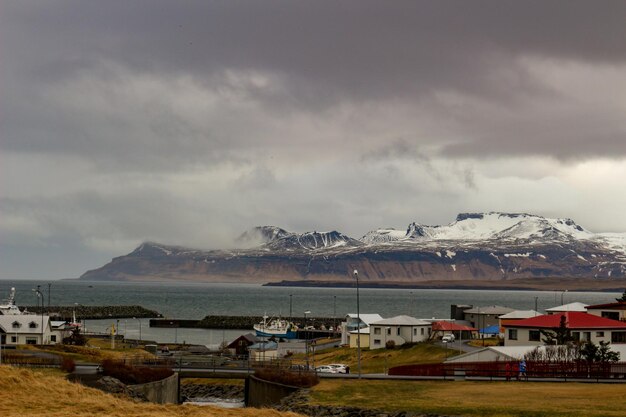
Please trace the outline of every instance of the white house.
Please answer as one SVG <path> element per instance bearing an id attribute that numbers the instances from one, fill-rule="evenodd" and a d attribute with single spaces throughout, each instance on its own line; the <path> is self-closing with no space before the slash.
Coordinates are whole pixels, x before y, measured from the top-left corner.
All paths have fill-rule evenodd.
<path id="1" fill-rule="evenodd" d="M 53 341 L 52 339 L 57 339 L 58 336 L 53 337 L 49 316 L 36 315 L 32 314 L 23 314 L 21 315 L 0 315 L 0 339 L 2 343 L 8 345 L 31 344 L 47 344 L 60 342 L 60 340 Z"/>
<path id="2" fill-rule="evenodd" d="M 590 305 L 586 307 L 587 312 L 594 315 L 620 321 L 626 321 L 626 302 L 616 302 L 612 303 L 594 305 Z"/>
<path id="3" fill-rule="evenodd" d="M 351 313 L 346 316 L 345 321 L 341 323 L 341 345 L 356 345 L 355 337 L 351 336 L 352 332 L 358 329 L 363 333 L 362 329 L 368 328 L 371 323 L 384 319 L 378 314 L 371 314 L 367 313 L 361 314 L 357 317 L 357 314 Z M 361 346 L 363 347 L 365 337 L 362 335 Z"/>
<path id="4" fill-rule="evenodd" d="M 374 322 L 370 324 L 370 338 L 369 345 L 370 349 L 375 349 L 384 348 L 388 341 L 393 341 L 397 347 L 400 345 L 428 340 L 431 333 L 431 323 L 426 321 L 417 319 L 406 315 L 401 315 L 390 318 Z"/>

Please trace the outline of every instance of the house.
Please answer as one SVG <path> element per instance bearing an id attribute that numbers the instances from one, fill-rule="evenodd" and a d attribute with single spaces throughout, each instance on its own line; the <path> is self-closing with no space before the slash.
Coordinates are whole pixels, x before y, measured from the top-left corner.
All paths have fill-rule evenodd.
<path id="1" fill-rule="evenodd" d="M 469 322 L 471 327 L 482 328 L 500 324 L 499 317 L 506 314 L 514 311 L 514 309 L 495 305 L 490 306 L 474 307 L 463 311 L 465 321 Z"/>
<path id="2" fill-rule="evenodd" d="M 626 302 L 616 302 L 612 303 L 603 304 L 595 305 L 591 305 L 586 307 L 587 313 L 606 318 L 622 321 L 626 321 Z"/>
<path id="3" fill-rule="evenodd" d="M 276 359 L 278 356 L 278 343 L 273 341 L 260 341 L 248 347 L 249 359 L 255 361 L 264 361 L 272 359 Z"/>
<path id="4" fill-rule="evenodd" d="M 616 343 L 626 343 L 626 323 L 581 312 L 574 311 L 553 314 L 549 314 L 521 320 L 508 322 L 504 325 L 505 335 L 505 346 L 528 345 L 538 346 L 543 344 L 541 331 L 553 331 L 559 328 L 561 323 L 561 317 L 565 317 L 565 325 L 570 331 L 575 340 L 590 341 L 597 344 L 601 341 Z"/>
<path id="5" fill-rule="evenodd" d="M 417 319 L 406 315 L 400 315 L 388 319 L 384 319 L 370 324 L 370 336 L 369 345 L 370 349 L 377 349 L 385 347 L 388 341 L 393 341 L 397 347 L 406 343 L 420 342 L 429 339 L 431 332 L 431 323 L 426 321 Z"/>
<path id="6" fill-rule="evenodd" d="M 45 316 L 32 314 L 22 314 L 20 315 L 0 315 L 0 336 L 1 344 L 11 345 L 28 344 L 50 344 L 53 335 L 49 316 Z M 55 334 L 54 340 L 59 337 Z M 55 342 L 60 342 L 60 340 L 55 340 Z"/>
<path id="7" fill-rule="evenodd" d="M 371 323 L 384 319 L 378 314 L 361 314 L 359 315 L 351 313 L 346 316 L 345 321 L 341 323 L 341 345 L 352 345 L 356 346 L 356 341 L 350 340 L 350 337 L 352 332 L 356 333 L 357 328 L 362 329 L 368 328 Z M 361 345 L 363 348 L 363 343 L 369 343 L 361 339 Z"/>
<path id="8" fill-rule="evenodd" d="M 73 328 L 67 321 L 61 321 L 51 320 L 50 323 L 51 331 L 50 340 L 50 344 L 63 343 L 64 339 L 70 336 Z"/>
<path id="9" fill-rule="evenodd" d="M 442 337 L 447 334 L 453 334 L 457 340 L 467 340 L 472 339 L 477 329 L 472 327 L 459 324 L 449 321 L 438 321 L 432 323 L 432 328 L 431 339 L 438 339 Z"/>
<path id="10" fill-rule="evenodd" d="M 248 357 L 248 348 L 256 343 L 260 340 L 256 335 L 252 333 L 248 333 L 240 336 L 237 338 L 227 346 L 231 351 L 234 355 L 240 357 Z"/>
<path id="11" fill-rule="evenodd" d="M 503 315 L 499 317 L 500 334 L 504 332 L 503 326 L 507 323 L 518 320 L 525 319 L 542 315 L 542 314 L 534 310 L 515 310 L 511 312 Z"/>
<path id="12" fill-rule="evenodd" d="M 562 305 L 546 309 L 546 314 L 556 314 L 564 312 L 587 312 L 586 308 L 588 305 L 584 303 L 578 302 L 573 302 L 571 303 Z"/>
<path id="13" fill-rule="evenodd" d="M 350 348 L 357 348 L 358 346 L 357 342 L 360 334 L 360 348 L 370 348 L 370 333 L 371 327 L 368 327 L 357 330 L 353 330 L 349 333 L 348 338 L 348 344 Z"/>

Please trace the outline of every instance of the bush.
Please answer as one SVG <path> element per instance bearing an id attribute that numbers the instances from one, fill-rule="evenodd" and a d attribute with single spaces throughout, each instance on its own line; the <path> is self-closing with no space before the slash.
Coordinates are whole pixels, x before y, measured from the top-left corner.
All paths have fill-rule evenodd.
<path id="1" fill-rule="evenodd" d="M 75 363 L 73 359 L 64 357 L 60 366 L 60 369 L 65 372 L 69 373 L 74 372 L 75 368 Z"/>
<path id="2" fill-rule="evenodd" d="M 267 367 L 265 368 L 260 368 L 256 369 L 254 375 L 260 379 L 287 385 L 306 388 L 311 387 L 319 383 L 319 378 L 315 372 L 307 371 L 300 371 L 296 372 L 289 370 L 278 368 L 271 368 Z"/>
<path id="3" fill-rule="evenodd" d="M 131 384 L 140 384 L 162 380 L 174 374 L 171 368 L 166 368 L 137 367 L 118 361 L 108 359 L 101 362 L 103 376 L 110 376 L 115 378 L 128 385 Z"/>
<path id="4" fill-rule="evenodd" d="M 395 341 L 392 340 L 388 340 L 385 344 L 386 349 L 394 349 L 396 345 Z"/>

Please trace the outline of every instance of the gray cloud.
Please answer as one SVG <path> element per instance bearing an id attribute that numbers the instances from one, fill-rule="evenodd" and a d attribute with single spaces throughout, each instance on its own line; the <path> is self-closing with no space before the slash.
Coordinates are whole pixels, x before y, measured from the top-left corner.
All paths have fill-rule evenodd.
<path id="1" fill-rule="evenodd" d="M 507 210 L 573 217 L 592 230 L 626 230 L 626 225 L 611 208 L 590 204 L 620 185 L 618 179 L 626 175 L 626 105 L 620 91 L 626 91 L 626 4 L 622 1 L 400 1 L 383 5 L 378 1 L 330 2 L 254 1 L 168 1 L 100 2 L 0 0 L 0 230 L 8 257 L 0 262 L 4 276 L 19 271 L 20 249 L 34 251 L 62 276 L 62 265 L 51 254 L 76 252 L 92 262 L 128 251 L 145 239 L 206 248 L 226 246 L 247 227 L 274 223 L 294 231 L 338 229 L 357 237 L 374 227 L 404 227 L 413 220 L 433 224 L 450 222 L 458 211 Z"/>

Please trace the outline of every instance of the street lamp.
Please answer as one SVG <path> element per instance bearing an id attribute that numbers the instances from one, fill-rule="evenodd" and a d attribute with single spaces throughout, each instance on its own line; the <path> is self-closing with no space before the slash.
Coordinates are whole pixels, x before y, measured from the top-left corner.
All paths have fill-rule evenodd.
<path id="1" fill-rule="evenodd" d="M 43 295 L 40 290 L 41 285 L 37 285 L 37 289 L 33 289 L 37 296 L 37 305 L 39 309 L 39 301 L 41 298 L 41 343 L 43 346 L 44 342 L 44 300 Z"/>
<path id="2" fill-rule="evenodd" d="M 358 271 L 355 269 L 353 272 L 356 282 L 357 307 L 357 347 L 358 369 L 358 378 L 361 379 L 361 355 L 360 332 L 360 317 L 359 294 L 359 288 Z"/>
<path id="3" fill-rule="evenodd" d="M 307 310 L 308 311 L 304 311 L 304 321 L 303 326 L 304 326 L 305 348 L 305 354 L 307 370 L 309 370 L 309 347 L 307 333 L 307 315 L 311 313 L 311 311 Z"/>

